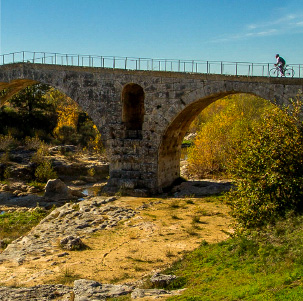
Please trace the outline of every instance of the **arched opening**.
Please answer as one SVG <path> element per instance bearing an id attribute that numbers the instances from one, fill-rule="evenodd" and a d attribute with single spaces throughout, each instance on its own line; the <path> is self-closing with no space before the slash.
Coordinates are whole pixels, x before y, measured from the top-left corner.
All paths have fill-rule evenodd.
<path id="1" fill-rule="evenodd" d="M 273 105 L 268 101 L 255 96 L 250 93 L 244 94 L 237 92 L 231 93 L 222 93 L 195 101 L 186 107 L 173 121 L 166 130 L 159 149 L 158 181 L 159 188 L 164 188 L 173 184 L 175 180 L 179 178 L 181 174 L 180 171 L 180 160 L 182 148 L 181 148 L 183 140 L 189 129 L 192 123 L 199 115 L 202 111 L 206 113 L 209 109 L 217 104 L 216 100 L 222 100 L 235 98 L 234 99 L 239 102 L 240 97 L 244 97 L 243 101 L 246 102 L 250 96 L 252 99 L 251 104 L 256 102 L 252 100 L 257 100 L 257 98 L 263 101 L 269 105 Z M 202 140 L 208 141 L 208 144 L 199 144 L 200 147 L 212 145 L 209 139 L 198 137 Z M 238 114 L 241 119 L 241 112 L 233 112 L 229 108 L 230 114 Z M 257 113 L 252 104 L 250 110 L 253 114 Z M 220 114 L 216 111 L 215 109 L 215 114 Z M 203 135 L 208 135 L 205 131 Z M 261 107 L 259 102 L 257 106 Z M 224 119 L 219 121 L 224 122 Z"/>
<path id="2" fill-rule="evenodd" d="M 0 96 L 1 103 L 0 110 L 0 158 L 5 155 L 5 161 L 0 170 L 0 180 L 4 180 L 9 177 L 13 179 L 27 182 L 39 180 L 45 182 L 48 176 L 54 175 L 50 172 L 41 178 L 36 169 L 41 165 L 46 173 L 53 167 L 59 177 L 68 182 L 76 180 L 83 176 L 88 180 L 89 178 L 104 182 L 108 175 L 108 166 L 104 150 L 103 137 L 91 117 L 81 108 L 79 104 L 64 93 L 51 86 L 29 80 L 15 80 L 12 85 L 8 84 L 1 87 Z M 18 163 L 24 165 L 24 172 L 19 172 Z M 79 165 L 75 170 L 72 166 L 74 160 Z M 44 167 L 48 165 L 49 170 Z"/>
<path id="3" fill-rule="evenodd" d="M 123 104 L 122 113 L 122 121 L 125 126 L 125 138 L 134 139 L 142 139 L 142 127 L 144 120 L 144 112 L 145 114 L 144 105 L 144 101 L 145 95 L 143 89 L 140 85 L 134 83 L 130 83 L 125 86 L 122 92 L 122 106 Z"/>

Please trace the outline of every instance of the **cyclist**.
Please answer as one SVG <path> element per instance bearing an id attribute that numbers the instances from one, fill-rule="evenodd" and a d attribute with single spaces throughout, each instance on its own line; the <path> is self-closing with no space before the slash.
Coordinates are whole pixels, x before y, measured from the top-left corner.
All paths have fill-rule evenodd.
<path id="1" fill-rule="evenodd" d="M 284 69 L 286 62 L 279 54 L 276 54 L 277 64 L 276 62 L 275 66 L 278 66 L 282 76 L 285 76 L 284 71 Z"/>

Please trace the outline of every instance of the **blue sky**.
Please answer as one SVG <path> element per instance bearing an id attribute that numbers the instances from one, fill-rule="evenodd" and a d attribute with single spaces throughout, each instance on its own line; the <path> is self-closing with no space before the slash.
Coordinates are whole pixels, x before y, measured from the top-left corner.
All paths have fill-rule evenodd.
<path id="1" fill-rule="evenodd" d="M 265 0 L 160 0 L 0 0 L 1 6 L 0 17 L 1 25 L 0 29 L 1 33 L 0 54 L 18 51 L 35 51 L 56 52 L 72 54 L 82 54 L 160 58 L 215 60 L 259 62 L 275 62 L 274 54 L 278 53 L 286 59 L 288 63 L 303 63 L 303 0 L 277 0 L 273 1 Z"/>

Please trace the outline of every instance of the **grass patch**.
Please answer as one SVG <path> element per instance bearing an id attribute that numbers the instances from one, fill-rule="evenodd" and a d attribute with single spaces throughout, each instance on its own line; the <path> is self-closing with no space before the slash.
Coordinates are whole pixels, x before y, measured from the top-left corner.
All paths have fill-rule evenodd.
<path id="1" fill-rule="evenodd" d="M 61 274 L 57 277 L 55 282 L 60 284 L 67 285 L 72 283 L 79 278 L 79 275 L 75 274 L 73 270 L 67 267 L 65 269 L 61 271 Z"/>
<path id="2" fill-rule="evenodd" d="M 26 234 L 28 232 L 35 226 L 47 215 L 49 211 L 47 211 L 39 207 L 37 207 L 33 210 L 22 212 L 18 211 L 10 212 L 5 212 L 0 215 L 0 239 L 6 241 L 7 243 L 14 240 L 19 237 Z"/>
<path id="3" fill-rule="evenodd" d="M 251 231 L 240 237 L 231 238 L 221 243 L 213 244 L 202 243 L 194 252 L 188 254 L 184 260 L 176 262 L 172 267 L 163 273 L 174 274 L 182 279 L 182 286 L 187 288 L 181 296 L 175 296 L 167 300 L 292 300 L 301 300 L 303 293 L 303 251 L 302 247 L 303 237 L 303 216 L 293 216 L 274 225 L 258 231 Z"/>

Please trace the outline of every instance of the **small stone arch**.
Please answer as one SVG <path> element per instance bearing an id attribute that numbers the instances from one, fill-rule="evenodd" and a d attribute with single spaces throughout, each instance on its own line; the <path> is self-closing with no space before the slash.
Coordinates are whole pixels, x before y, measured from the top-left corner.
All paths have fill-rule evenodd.
<path id="1" fill-rule="evenodd" d="M 122 91 L 122 121 L 125 127 L 125 138 L 142 139 L 142 130 L 144 119 L 145 111 L 144 104 L 145 94 L 143 88 L 139 85 L 134 83 L 130 83 L 125 85 Z"/>

